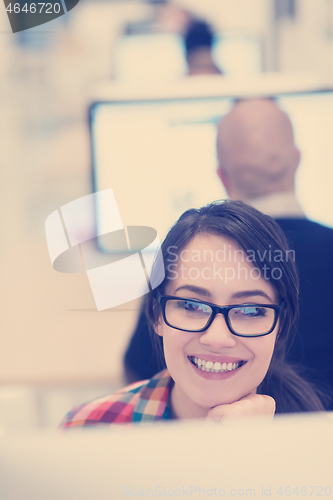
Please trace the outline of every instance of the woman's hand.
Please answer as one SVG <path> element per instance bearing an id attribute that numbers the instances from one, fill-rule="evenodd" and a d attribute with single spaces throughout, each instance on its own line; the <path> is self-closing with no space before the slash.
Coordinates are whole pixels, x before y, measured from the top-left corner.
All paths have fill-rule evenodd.
<path id="1" fill-rule="evenodd" d="M 273 418 L 275 411 L 275 401 L 271 396 L 252 393 L 233 403 L 216 406 L 209 410 L 206 419 L 216 421 L 220 421 L 234 417 L 251 416 L 260 415 Z"/>

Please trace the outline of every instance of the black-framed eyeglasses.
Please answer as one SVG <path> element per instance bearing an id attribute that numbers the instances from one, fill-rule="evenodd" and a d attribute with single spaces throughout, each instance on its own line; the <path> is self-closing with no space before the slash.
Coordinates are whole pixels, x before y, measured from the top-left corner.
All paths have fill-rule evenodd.
<path id="1" fill-rule="evenodd" d="M 279 305 L 255 304 L 257 303 L 241 304 L 221 307 L 211 303 L 194 299 L 189 299 L 166 295 L 162 296 L 160 294 L 157 298 L 161 306 L 164 321 L 168 326 L 182 331 L 193 332 L 202 332 L 208 329 L 214 320 L 217 314 L 223 314 L 227 325 L 231 333 L 237 336 L 244 337 L 258 337 L 267 335 L 273 331 L 277 324 L 279 317 L 285 306 L 284 301 Z"/>

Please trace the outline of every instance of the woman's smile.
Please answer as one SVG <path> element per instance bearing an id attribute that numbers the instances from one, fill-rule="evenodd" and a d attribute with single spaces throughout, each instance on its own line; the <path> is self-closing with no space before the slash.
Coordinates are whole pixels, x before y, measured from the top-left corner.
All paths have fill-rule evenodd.
<path id="1" fill-rule="evenodd" d="M 192 356 L 188 356 L 189 361 L 199 370 L 207 374 L 209 373 L 216 374 L 226 373 L 233 372 L 242 366 L 247 362 L 243 360 L 238 360 L 236 361 L 228 357 L 222 357 L 217 361 L 211 360 L 209 355 L 203 355 Z"/>

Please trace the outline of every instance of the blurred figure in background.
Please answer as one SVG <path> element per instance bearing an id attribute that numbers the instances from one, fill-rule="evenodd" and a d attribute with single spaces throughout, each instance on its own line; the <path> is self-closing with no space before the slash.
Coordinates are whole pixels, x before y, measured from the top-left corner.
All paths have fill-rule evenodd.
<path id="1" fill-rule="evenodd" d="M 215 42 L 215 35 L 209 23 L 202 19 L 195 18 L 191 12 L 172 5 L 163 3 L 155 5 L 149 16 L 139 21 L 127 23 L 124 27 L 115 49 L 112 77 L 119 80 L 127 80 L 133 82 L 137 80 L 150 82 L 176 79 L 186 76 L 221 74 L 222 72 L 214 60 L 212 52 Z"/>
<path id="2" fill-rule="evenodd" d="M 214 61 L 212 53 L 212 49 L 214 42 L 214 34 L 209 24 L 202 20 L 191 20 L 184 35 L 184 43 L 189 76 L 211 74 L 223 74 Z"/>
<path id="3" fill-rule="evenodd" d="M 300 276 L 300 311 L 299 334 L 289 346 L 288 359 L 305 371 L 301 373 L 307 380 L 320 386 L 325 393 L 333 394 L 333 366 L 332 362 L 333 342 L 333 324 L 330 318 L 330 312 L 333 299 L 333 230 L 311 221 L 307 219 L 295 195 L 295 176 L 300 160 L 301 154 L 294 142 L 292 125 L 287 115 L 279 109 L 273 100 L 265 99 L 237 101 L 231 112 L 224 117 L 219 124 L 217 136 L 218 174 L 231 200 L 241 200 L 274 218 L 286 233 L 290 246 L 295 252 L 295 257 Z M 131 379 L 150 377 L 153 370 L 157 371 L 150 341 L 145 316 L 141 314 L 138 325 L 125 356 L 125 364 Z M 333 409 L 333 399 L 325 405 L 328 409 Z"/>

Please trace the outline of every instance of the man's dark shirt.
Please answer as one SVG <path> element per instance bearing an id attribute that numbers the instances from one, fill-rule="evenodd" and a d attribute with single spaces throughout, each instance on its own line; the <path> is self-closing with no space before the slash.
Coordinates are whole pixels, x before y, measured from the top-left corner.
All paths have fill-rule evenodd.
<path id="1" fill-rule="evenodd" d="M 290 247 L 295 251 L 296 263 L 299 271 L 300 281 L 300 315 L 298 333 L 290 348 L 287 359 L 304 366 L 306 370 L 303 375 L 308 381 L 313 381 L 323 387 L 328 384 L 333 393 L 333 230 L 329 228 L 308 220 L 295 218 L 285 219 L 276 219 L 287 236 Z M 330 401 L 330 408 L 333 409 L 333 401 Z"/>

